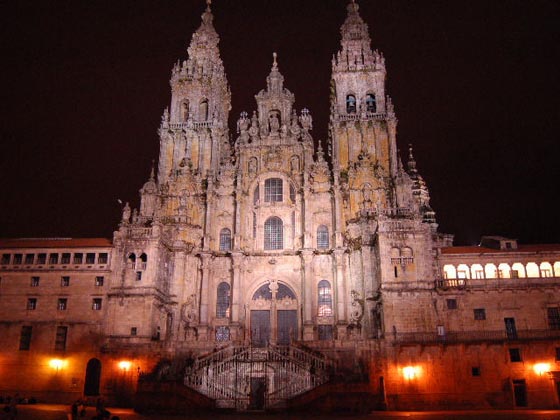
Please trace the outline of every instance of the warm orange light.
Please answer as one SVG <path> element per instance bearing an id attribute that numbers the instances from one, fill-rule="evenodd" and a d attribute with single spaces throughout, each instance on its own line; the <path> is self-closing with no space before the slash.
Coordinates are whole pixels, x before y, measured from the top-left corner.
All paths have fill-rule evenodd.
<path id="1" fill-rule="evenodd" d="M 549 372 L 551 367 L 549 363 L 538 363 L 533 366 L 534 371 L 539 375 L 542 375 Z"/>
<path id="2" fill-rule="evenodd" d="M 416 366 L 407 366 L 402 369 L 402 371 L 403 375 L 406 380 L 412 380 L 418 377 L 420 373 L 420 368 Z"/>
<path id="3" fill-rule="evenodd" d="M 58 370 L 64 367 L 66 363 L 64 360 L 58 359 L 51 359 L 49 362 L 49 366 L 54 369 Z"/>
<path id="4" fill-rule="evenodd" d="M 131 362 L 129 361 L 120 361 L 118 364 L 119 368 L 123 370 L 129 370 L 131 366 Z"/>

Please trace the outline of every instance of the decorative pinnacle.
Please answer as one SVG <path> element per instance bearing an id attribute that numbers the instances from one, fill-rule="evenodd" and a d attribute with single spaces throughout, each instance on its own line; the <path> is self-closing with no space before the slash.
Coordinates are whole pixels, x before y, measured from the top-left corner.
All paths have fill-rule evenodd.
<path id="1" fill-rule="evenodd" d="M 273 64 L 272 68 L 273 70 L 277 70 L 278 68 L 277 57 L 277 53 L 275 52 L 273 52 Z"/>
<path id="2" fill-rule="evenodd" d="M 150 181 L 154 181 L 155 177 L 155 160 L 152 160 L 152 164 L 150 176 Z"/>

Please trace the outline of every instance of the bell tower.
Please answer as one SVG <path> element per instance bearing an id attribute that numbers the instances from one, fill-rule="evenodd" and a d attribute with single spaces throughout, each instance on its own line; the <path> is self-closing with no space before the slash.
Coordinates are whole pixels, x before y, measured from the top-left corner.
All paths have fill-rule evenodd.
<path id="1" fill-rule="evenodd" d="M 354 218 L 362 210 L 369 211 L 378 206 L 392 206 L 393 198 L 389 187 L 391 178 L 395 178 L 397 171 L 396 132 L 397 122 L 391 102 L 385 93 L 386 68 L 384 56 L 376 50 L 372 51 L 368 27 L 359 14 L 359 5 L 353 0 L 347 7 L 347 17 L 341 28 L 341 48 L 332 60 L 330 133 L 329 150 L 332 158 L 335 175 L 343 188 L 347 187 L 348 196 L 346 218 Z"/>
<path id="2" fill-rule="evenodd" d="M 186 166 L 199 178 L 207 178 L 209 171 L 216 173 L 221 160 L 230 156 L 230 151 L 227 127 L 228 114 L 231 108 L 231 94 L 224 68 L 218 49 L 219 37 L 213 25 L 213 15 L 210 8 L 210 0 L 207 0 L 207 7 L 202 16 L 202 23 L 193 35 L 188 51 L 188 59 L 182 62 L 177 62 L 173 68 L 170 82 L 172 95 L 170 107 L 164 111 L 159 132 L 160 138 L 160 154 L 158 180 L 162 183 Z"/>

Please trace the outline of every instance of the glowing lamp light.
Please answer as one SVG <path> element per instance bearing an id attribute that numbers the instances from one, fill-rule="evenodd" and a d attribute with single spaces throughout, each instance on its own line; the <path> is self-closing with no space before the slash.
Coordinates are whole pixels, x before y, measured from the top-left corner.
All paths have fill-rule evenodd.
<path id="1" fill-rule="evenodd" d="M 412 380 L 418 377 L 420 372 L 420 371 L 419 367 L 413 366 L 407 366 L 402 369 L 403 375 L 406 380 Z"/>
<path id="2" fill-rule="evenodd" d="M 123 370 L 127 370 L 130 369 L 131 365 L 131 362 L 129 361 L 120 361 L 118 364 L 119 368 Z"/>
<path id="3" fill-rule="evenodd" d="M 64 367 L 65 363 L 66 362 L 60 359 L 51 359 L 49 362 L 49 366 L 54 369 L 58 370 Z"/>
<path id="4" fill-rule="evenodd" d="M 551 367 L 549 363 L 538 363 L 533 366 L 534 372 L 540 376 L 541 376 L 546 373 L 550 372 L 550 367 Z"/>

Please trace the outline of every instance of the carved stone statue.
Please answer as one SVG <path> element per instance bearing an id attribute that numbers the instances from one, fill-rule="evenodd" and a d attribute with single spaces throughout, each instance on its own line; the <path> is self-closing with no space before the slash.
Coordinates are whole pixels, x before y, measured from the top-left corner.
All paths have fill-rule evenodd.
<path id="1" fill-rule="evenodd" d="M 122 222 L 126 224 L 130 223 L 131 209 L 128 202 L 126 202 L 122 212 Z"/>

